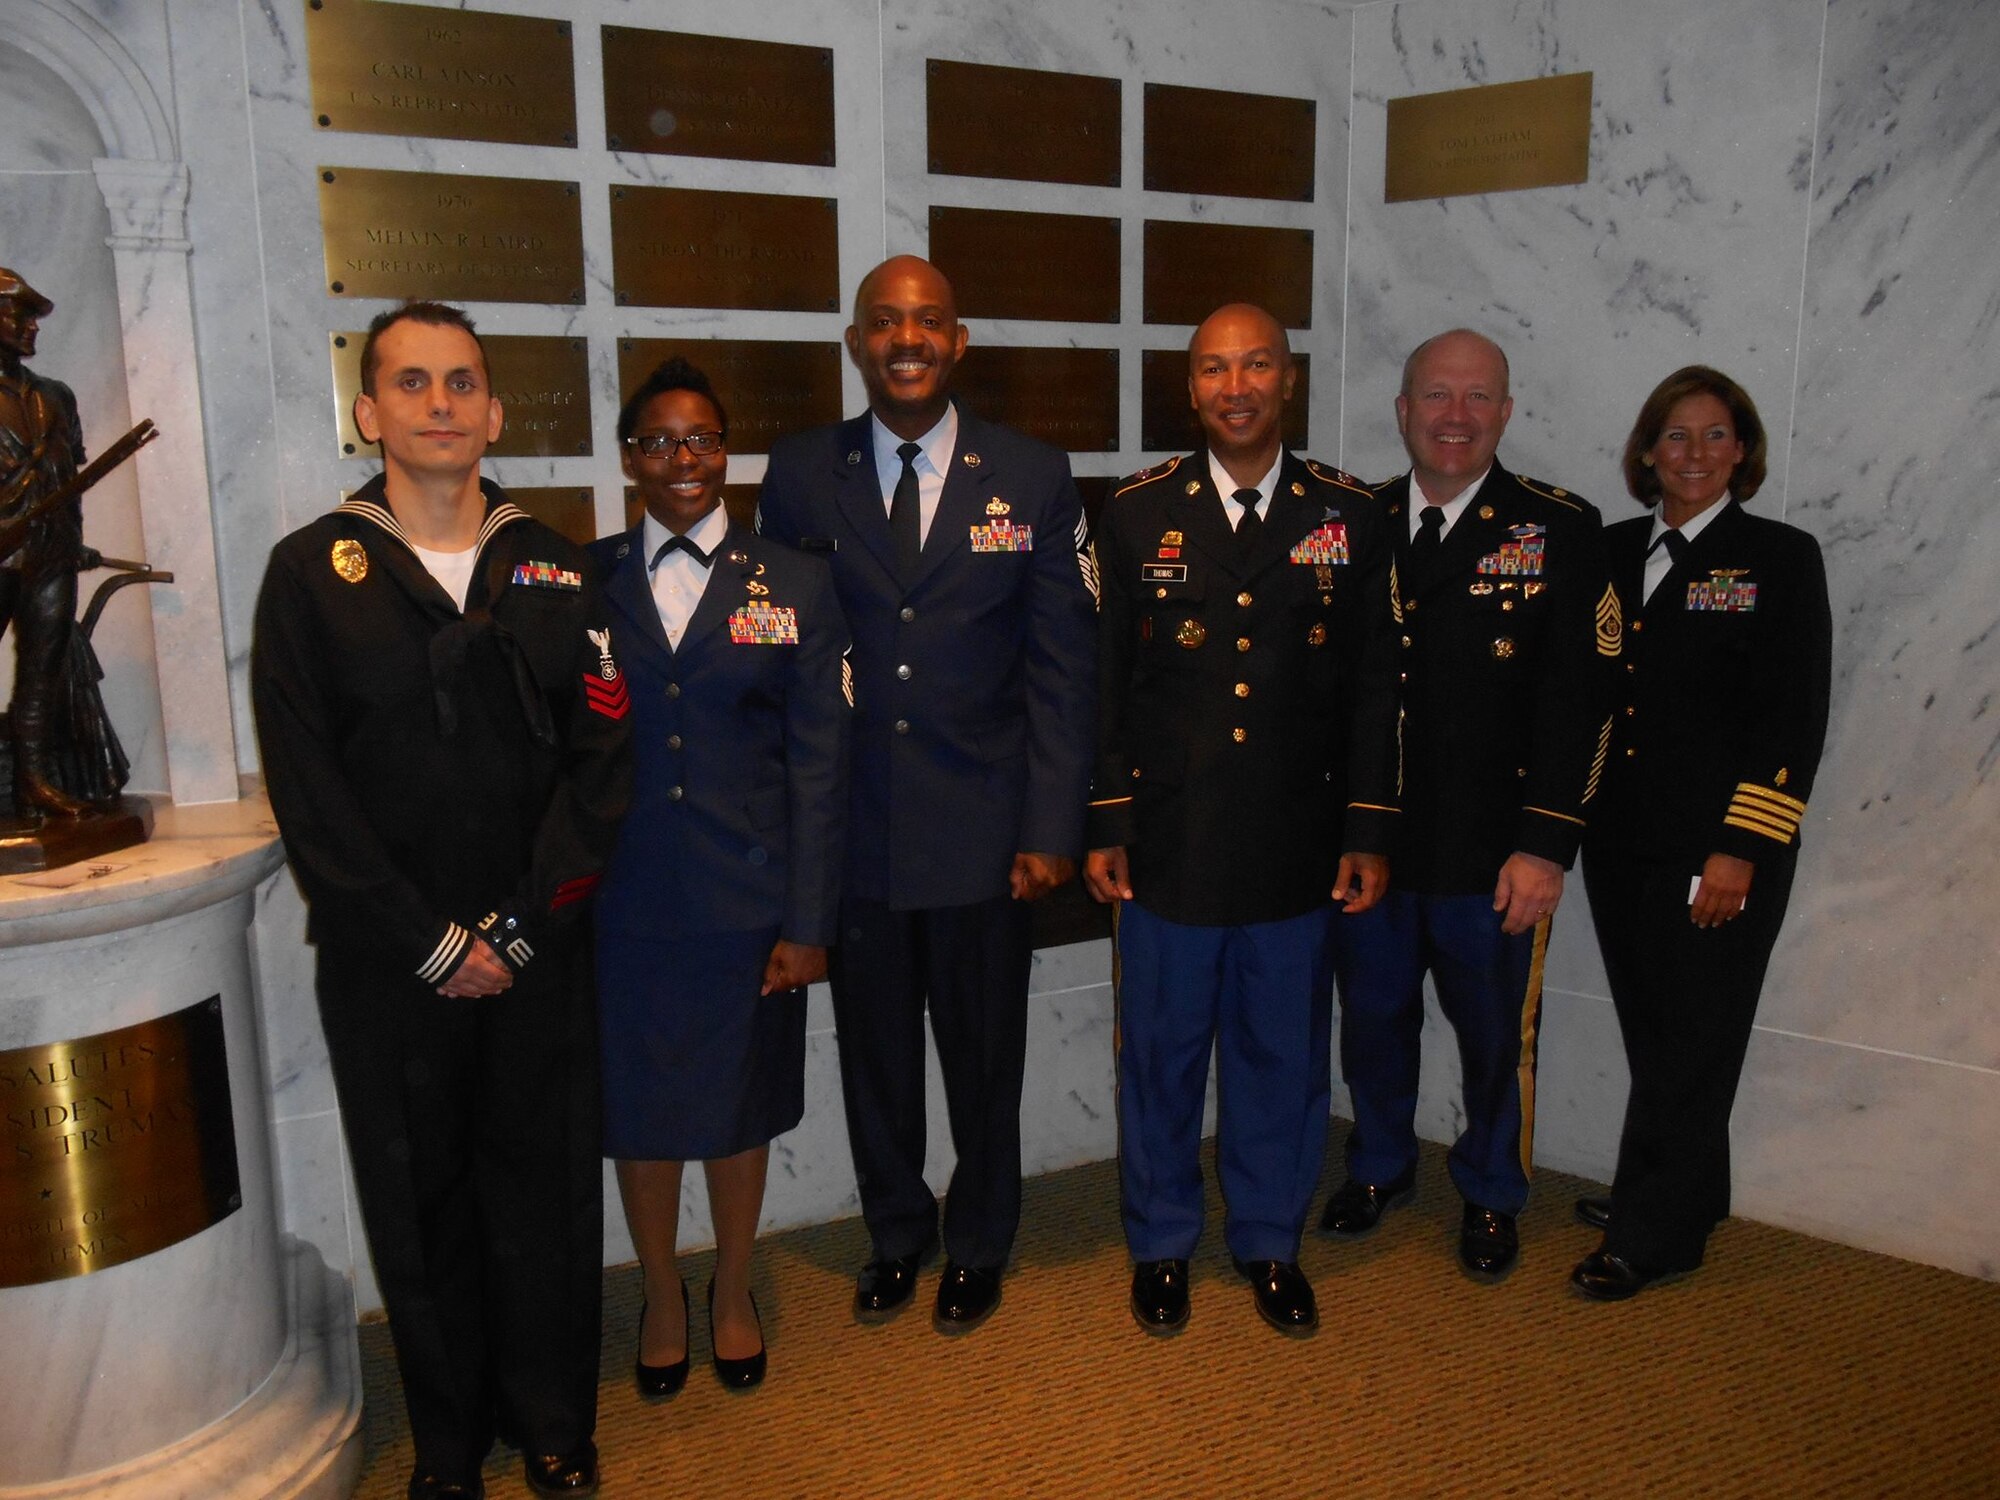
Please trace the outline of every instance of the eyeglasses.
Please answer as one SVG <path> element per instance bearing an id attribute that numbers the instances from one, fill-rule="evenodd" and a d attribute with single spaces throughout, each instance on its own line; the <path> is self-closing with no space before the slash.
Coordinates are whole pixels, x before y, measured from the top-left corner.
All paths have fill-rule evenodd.
<path id="1" fill-rule="evenodd" d="M 626 445 L 635 447 L 646 457 L 655 459 L 672 455 L 677 448 L 684 447 L 694 456 L 711 456 L 723 451 L 726 436 L 720 431 L 711 430 L 678 437 L 663 433 L 644 433 L 625 439 Z"/>

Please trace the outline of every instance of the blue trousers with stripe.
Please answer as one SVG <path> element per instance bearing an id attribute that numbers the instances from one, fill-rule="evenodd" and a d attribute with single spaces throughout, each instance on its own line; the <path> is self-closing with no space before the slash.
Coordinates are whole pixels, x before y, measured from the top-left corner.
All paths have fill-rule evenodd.
<path id="1" fill-rule="evenodd" d="M 1356 1122 L 1346 1147 L 1346 1170 L 1357 1182 L 1384 1185 L 1414 1166 L 1424 975 L 1432 975 L 1441 1009 L 1455 1032 L 1463 1072 L 1464 1126 L 1448 1155 L 1448 1171 L 1461 1196 L 1474 1206 L 1518 1214 L 1528 1199 L 1532 1154 L 1534 1087 L 1543 963 L 1550 921 L 1521 934 L 1505 935 L 1489 894 L 1431 895 L 1391 890 L 1374 909 L 1335 920 L 1332 950 L 1342 1006 L 1340 1039 L 1343 1074 L 1352 1094 Z"/>
<path id="2" fill-rule="evenodd" d="M 1210 1054 L 1215 1053 L 1218 1079 L 1218 1169 L 1225 1205 L 1225 1242 L 1237 1259 L 1293 1261 L 1324 1159 L 1330 1102 L 1331 978 L 1326 944 L 1331 907 L 1281 921 L 1227 927 L 1180 925 L 1127 900 L 1121 904 L 1116 935 L 1119 1036 L 1117 1060 L 1121 1187 L 1127 1244 L 1136 1261 L 1189 1258 L 1199 1239 L 1203 1216 L 1200 1138 Z"/>

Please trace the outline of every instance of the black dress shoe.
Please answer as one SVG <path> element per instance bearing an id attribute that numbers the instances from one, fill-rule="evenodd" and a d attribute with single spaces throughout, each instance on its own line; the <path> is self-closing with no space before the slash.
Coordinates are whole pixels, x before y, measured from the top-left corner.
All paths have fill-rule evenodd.
<path id="1" fill-rule="evenodd" d="M 663 1401 L 676 1395 L 684 1388 L 689 1372 L 690 1362 L 684 1346 L 684 1352 L 680 1360 L 668 1365 L 649 1365 L 635 1355 L 635 1385 L 641 1398 L 650 1401 Z M 684 1281 L 681 1286 L 684 1320 L 684 1344 L 688 1310 L 688 1295 Z M 643 1301 L 639 1327 L 639 1336 L 642 1343 L 646 1309 Z"/>
<path id="2" fill-rule="evenodd" d="M 1515 1216 L 1467 1203 L 1462 1216 L 1458 1254 L 1462 1267 L 1476 1279 L 1495 1281 L 1502 1279 L 1513 1269 L 1518 1257 L 1518 1235 Z"/>
<path id="3" fill-rule="evenodd" d="M 1318 1327 L 1316 1299 L 1312 1287 L 1296 1263 L 1272 1260 L 1252 1261 L 1233 1260 L 1236 1271 L 1251 1282 L 1257 1309 L 1264 1321 L 1279 1332 L 1296 1337 L 1310 1336 Z"/>
<path id="4" fill-rule="evenodd" d="M 1321 1231 L 1345 1237 L 1358 1238 L 1372 1232 L 1388 1209 L 1408 1202 L 1414 1195 L 1415 1169 L 1414 1165 L 1389 1183 L 1380 1185 L 1362 1183 L 1350 1177 L 1330 1197 L 1319 1224 Z"/>
<path id="5" fill-rule="evenodd" d="M 1131 1289 L 1131 1309 L 1136 1320 L 1146 1332 L 1163 1335 L 1177 1332 L 1188 1323 L 1190 1312 L 1188 1281 L 1188 1263 L 1184 1258 L 1139 1262 L 1135 1267 Z"/>
<path id="6" fill-rule="evenodd" d="M 938 1286 L 934 1318 L 934 1324 L 939 1332 L 953 1334 L 970 1332 L 984 1322 L 999 1304 L 1001 1295 L 1001 1269 L 964 1266 L 948 1260 Z"/>
<path id="7" fill-rule="evenodd" d="M 598 1458 L 594 1444 L 587 1441 L 567 1454 L 523 1454 L 523 1471 L 528 1486 L 536 1495 L 555 1500 L 579 1500 L 597 1493 L 599 1483 Z"/>
<path id="8" fill-rule="evenodd" d="M 1599 1249 L 1583 1259 L 1573 1271 L 1570 1279 L 1573 1287 L 1587 1297 L 1600 1301 L 1620 1301 L 1630 1299 L 1648 1286 L 1685 1275 L 1686 1271 L 1665 1271 L 1646 1268 Z"/>
<path id="9" fill-rule="evenodd" d="M 919 1271 L 930 1257 L 930 1250 L 907 1256 L 875 1259 L 868 1262 L 857 1278 L 854 1308 L 855 1318 L 865 1323 L 883 1323 L 899 1314 L 912 1300 Z"/>
<path id="10" fill-rule="evenodd" d="M 1576 1198 L 1574 1206 L 1574 1217 L 1580 1224 L 1600 1230 L 1609 1229 L 1612 1219 L 1612 1199 L 1608 1196 L 1593 1196 L 1587 1195 Z"/>
<path id="11" fill-rule="evenodd" d="M 407 1489 L 408 1500 L 484 1500 L 483 1481 L 477 1480 L 467 1483 L 446 1480 L 431 1474 L 416 1474 L 410 1479 Z"/>
<path id="12" fill-rule="evenodd" d="M 714 1352 L 714 1284 L 711 1278 L 707 1292 L 709 1328 L 713 1368 L 718 1379 L 726 1388 L 736 1391 L 746 1391 L 759 1385 L 765 1377 L 767 1366 L 767 1351 L 763 1344 L 761 1316 L 752 1291 L 749 1295 L 754 1315 L 758 1323 L 760 1346 L 754 1355 L 741 1358 L 726 1358 Z"/>

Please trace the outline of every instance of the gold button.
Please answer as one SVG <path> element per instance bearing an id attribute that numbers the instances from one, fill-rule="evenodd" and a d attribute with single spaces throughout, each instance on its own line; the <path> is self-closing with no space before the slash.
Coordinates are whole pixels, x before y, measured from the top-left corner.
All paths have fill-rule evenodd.
<path id="1" fill-rule="evenodd" d="M 1132 771 L 1131 774 L 1132 779 L 1141 779 L 1141 770 L 1135 767 Z"/>
<path id="2" fill-rule="evenodd" d="M 1247 652 L 1251 647 L 1251 642 L 1249 637 L 1239 637 L 1236 642 L 1236 649 L 1240 652 Z"/>
<path id="3" fill-rule="evenodd" d="M 1503 612 L 1512 611 L 1515 606 L 1515 601 L 1511 599 L 1503 599 L 1500 606 Z"/>
<path id="4" fill-rule="evenodd" d="M 1625 712 L 1628 717 L 1635 716 L 1636 714 L 1636 707 L 1634 706 L 1628 705 Z"/>
<path id="5" fill-rule="evenodd" d="M 1524 779 L 1528 776 L 1527 768 L 1521 767 L 1517 769 L 1517 777 Z"/>
<path id="6" fill-rule="evenodd" d="M 1413 644 L 1412 639 L 1407 635 L 1401 636 L 1401 643 L 1403 647 L 1410 648 Z"/>
<path id="7" fill-rule="evenodd" d="M 1632 673 L 1636 672 L 1636 665 L 1628 662 L 1624 666 L 1628 673 Z"/>
<path id="8" fill-rule="evenodd" d="M 1628 628 L 1635 633 L 1643 629 L 1643 621 L 1637 620 L 1628 621 Z"/>
<path id="9" fill-rule="evenodd" d="M 1232 739 L 1237 743 L 1244 743 L 1247 739 L 1247 731 L 1240 727 L 1232 729 Z"/>
<path id="10" fill-rule="evenodd" d="M 1637 752 L 1636 748 L 1628 747 L 1625 752 L 1627 757 L 1630 758 L 1636 757 Z"/>
<path id="11" fill-rule="evenodd" d="M 1247 698 L 1250 694 L 1250 685 L 1244 682 L 1237 682 L 1234 687 L 1234 694 L 1240 699 Z"/>
<path id="12" fill-rule="evenodd" d="M 1163 587 L 1156 590 L 1156 597 L 1160 599 L 1166 599 L 1168 591 Z"/>
<path id="13" fill-rule="evenodd" d="M 1236 597 L 1236 603 L 1241 607 L 1249 607 L 1253 602 L 1253 597 L 1250 592 L 1245 591 L 1239 593 Z"/>
<path id="14" fill-rule="evenodd" d="M 1405 600 L 1404 607 L 1406 612 L 1414 612 L 1417 607 L 1419 601 L 1415 600 Z"/>

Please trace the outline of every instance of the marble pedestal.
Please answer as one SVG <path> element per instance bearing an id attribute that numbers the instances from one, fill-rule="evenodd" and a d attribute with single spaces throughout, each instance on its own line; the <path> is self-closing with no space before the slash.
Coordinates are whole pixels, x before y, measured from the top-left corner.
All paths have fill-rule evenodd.
<path id="1" fill-rule="evenodd" d="M 0 1052 L 68 1041 L 164 1017 L 219 995 L 242 1205 L 200 1232 L 137 1259 L 61 1279 L 0 1290 L 0 1429 L 0 1498 L 101 1497 L 346 1496 L 360 1468 L 360 1386 L 350 1290 L 312 1248 L 280 1237 L 262 1047 L 248 940 L 255 890 L 283 860 L 266 804 L 248 802 L 160 810 L 153 842 L 64 870 L 0 879 Z"/>

